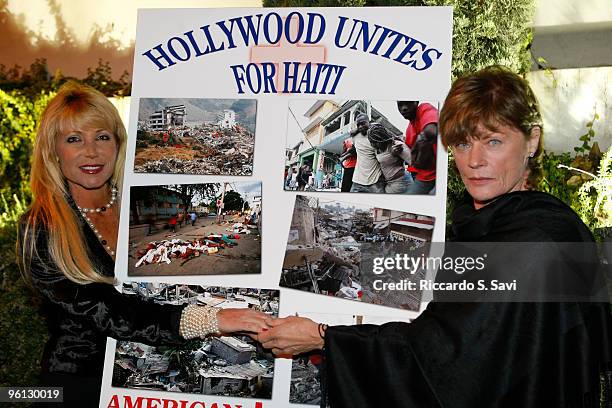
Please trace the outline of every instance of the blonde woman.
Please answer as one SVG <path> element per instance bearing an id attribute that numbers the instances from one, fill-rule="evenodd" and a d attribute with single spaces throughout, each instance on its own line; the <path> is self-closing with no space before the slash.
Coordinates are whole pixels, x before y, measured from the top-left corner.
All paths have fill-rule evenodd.
<path id="1" fill-rule="evenodd" d="M 78 402 L 79 406 L 98 406 L 106 340 L 106 336 L 152 344 L 179 344 L 188 339 L 224 332 L 243 331 L 255 334 L 264 327 L 265 314 L 253 310 L 219 309 L 196 306 L 181 306 L 159 305 L 120 294 L 114 287 L 114 266 L 119 218 L 119 193 L 122 183 L 127 135 L 117 111 L 104 95 L 89 87 L 71 81 L 62 87 L 43 112 L 35 143 L 31 173 L 32 205 L 22 217 L 18 247 L 18 260 L 23 274 L 43 300 L 42 311 L 46 316 L 50 334 L 42 359 L 42 384 L 49 386 L 63 386 L 65 405 Z"/>

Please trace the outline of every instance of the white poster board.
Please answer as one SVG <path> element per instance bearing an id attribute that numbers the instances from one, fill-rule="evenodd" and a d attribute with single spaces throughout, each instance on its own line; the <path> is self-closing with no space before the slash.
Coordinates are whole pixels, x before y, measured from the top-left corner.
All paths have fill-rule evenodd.
<path id="1" fill-rule="evenodd" d="M 316 118 L 303 116 L 307 111 L 289 112 L 289 106 L 314 106 L 317 101 L 333 101 L 339 106 L 353 100 L 366 102 L 364 106 L 379 109 L 388 120 L 403 133 L 408 123 L 394 108 L 394 101 L 427 101 L 435 105 L 443 101 L 450 86 L 452 11 L 450 7 L 414 8 L 258 9 L 147 9 L 139 10 L 133 78 L 123 202 L 130 203 L 130 187 L 190 183 L 261 183 L 261 273 L 224 275 L 128 276 L 130 216 L 130 204 L 122 206 L 116 273 L 118 280 L 175 283 L 215 286 L 278 289 L 287 238 L 294 239 L 298 236 L 290 228 L 296 192 L 283 191 L 289 135 L 303 130 Z M 197 117 L 190 109 L 190 100 L 255 100 L 256 106 L 252 162 L 218 174 L 168 174 L 134 172 L 138 130 L 152 126 L 139 112 L 146 98 L 155 98 L 159 101 L 178 99 L 187 105 L 187 116 Z M 276 359 L 272 399 L 244 398 L 111 387 L 116 341 L 108 339 L 100 407 L 195 407 L 232 406 L 278 408 L 289 406 L 290 359 Z M 299 193 L 327 200 L 384 208 L 435 217 L 432 241 L 444 241 L 447 167 L 446 151 L 438 145 L 436 186 L 434 195 L 352 194 L 335 191 Z M 380 322 L 375 316 L 408 321 L 419 313 L 280 288 L 280 316 L 302 313 L 314 316 L 329 313 L 371 316 L 367 321 Z M 196 119 L 218 127 L 223 120 L 233 127 L 232 114 L 228 113 L 217 121 L 204 117 Z M 351 119 L 341 123 L 351 128 Z M 181 129 L 181 123 L 173 123 L 174 129 Z M 313 183 L 318 183 L 314 166 Z"/>

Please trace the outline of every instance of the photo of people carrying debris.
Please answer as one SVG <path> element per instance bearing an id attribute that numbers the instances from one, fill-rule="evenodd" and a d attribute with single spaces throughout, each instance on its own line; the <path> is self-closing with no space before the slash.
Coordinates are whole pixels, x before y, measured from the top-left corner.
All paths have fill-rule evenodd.
<path id="1" fill-rule="evenodd" d="M 261 213 L 262 199 L 260 182 L 224 182 L 220 183 L 160 185 L 148 186 L 132 186 L 130 190 L 130 206 L 128 276 L 216 275 L 261 273 Z"/>
<path id="2" fill-rule="evenodd" d="M 118 387 L 213 395 L 270 399 L 272 395 L 272 387 L 274 372 L 274 356 L 261 348 L 259 344 L 247 336 L 235 335 L 190 340 L 183 345 L 170 347 L 164 346 L 155 347 L 129 341 L 118 341 L 116 346 L 112 380 L 112 386 Z M 213 287 L 191 285 L 132 282 L 123 284 L 123 293 L 131 294 L 162 304 L 197 304 L 220 308 L 249 308 L 261 311 L 274 317 L 278 316 L 279 298 L 279 290 Z"/>
<path id="3" fill-rule="evenodd" d="M 256 120 L 256 99 L 190 99 L 168 98 L 142 98 L 139 103 L 138 124 L 134 169 L 135 173 L 190 174 L 209 175 L 251 175 L 253 171 L 253 162 Z"/>
<path id="4" fill-rule="evenodd" d="M 285 155 L 284 189 L 290 191 L 319 191 L 400 194 L 435 194 L 436 166 L 438 127 L 438 114 L 437 103 L 411 100 L 402 101 L 334 100 L 294 100 L 289 103 L 288 122 Z"/>
<path id="5" fill-rule="evenodd" d="M 416 258 L 429 255 L 431 240 L 435 221 L 434 217 L 362 205 L 297 195 L 294 208 L 279 286 L 353 300 L 415 311 L 419 310 L 422 299 L 422 291 L 395 291 L 379 290 L 375 281 L 393 282 L 405 279 L 417 282 L 426 276 L 426 270 L 395 269 L 373 272 L 376 260 L 400 254 Z"/>

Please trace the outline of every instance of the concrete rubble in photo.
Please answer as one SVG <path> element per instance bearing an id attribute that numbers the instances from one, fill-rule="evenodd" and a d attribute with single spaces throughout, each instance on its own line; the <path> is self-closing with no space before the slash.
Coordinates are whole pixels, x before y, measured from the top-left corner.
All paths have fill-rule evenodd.
<path id="1" fill-rule="evenodd" d="M 361 286 L 359 282 L 360 245 L 350 234 L 353 217 L 347 213 L 335 215 L 331 212 L 318 208 L 316 216 L 310 202 L 310 198 L 303 196 L 297 196 L 283 267 L 283 273 L 281 277 L 281 286 L 303 289 L 316 293 L 330 294 L 344 298 L 359 300 L 361 293 Z"/>
<path id="2" fill-rule="evenodd" d="M 292 364 L 289 403 L 295 403 L 313 405 L 319 405 L 321 400 L 321 390 L 320 385 L 319 370 L 315 365 L 311 363 L 307 357 L 300 356 L 293 359 Z"/>
<path id="3" fill-rule="evenodd" d="M 362 301 L 374 304 L 382 304 L 408 310 L 418 311 L 422 300 L 422 290 L 390 291 L 379 292 L 371 289 L 373 285 L 373 280 L 378 279 L 384 282 L 390 282 L 406 280 L 417 282 L 426 277 L 426 269 L 420 269 L 412 274 L 407 270 L 395 270 L 392 272 L 386 270 L 377 275 L 369 274 L 362 275 L 362 282 L 364 287 Z M 378 248 L 376 252 L 368 251 L 364 254 L 364 261 L 371 264 L 371 258 L 375 257 L 393 257 L 397 251 L 397 247 L 389 243 L 379 243 Z M 401 251 L 411 253 L 413 257 L 418 257 L 422 254 L 427 254 L 429 247 L 428 245 L 418 247 L 416 244 L 412 244 L 409 248 Z M 370 262 L 367 262 L 369 257 Z M 380 295 L 383 294 L 384 298 Z"/>
<path id="4" fill-rule="evenodd" d="M 379 279 L 386 282 L 402 280 L 417 280 L 424 277 L 425 269 L 412 274 L 406 271 L 393 270 L 374 275 L 371 270 L 373 257 L 393 257 L 397 254 L 406 253 L 416 256 L 428 253 L 426 242 L 430 241 L 434 221 L 432 217 L 376 208 L 364 209 L 332 201 L 319 202 L 317 198 L 297 195 L 283 263 L 280 286 L 343 298 L 411 310 L 419 310 L 422 296 L 421 291 L 378 291 L 373 289 L 373 279 Z M 363 270 L 364 264 L 370 266 Z"/>
<path id="5" fill-rule="evenodd" d="M 120 387 L 242 397 L 271 398 L 274 369 L 274 356 L 266 352 L 253 340 L 246 336 L 223 336 L 191 341 L 182 346 L 156 347 L 125 341 L 117 341 L 112 385 Z M 179 285 L 169 285 L 157 283 L 131 283 L 123 286 L 124 293 L 134 293 L 159 303 L 178 304 L 187 302 L 217 307 L 252 308 L 276 316 L 278 315 L 278 291 L 259 289 L 241 289 Z"/>
<path id="6" fill-rule="evenodd" d="M 139 135 L 135 160 L 134 173 L 155 173 L 217 175 L 251 175 L 253 170 L 254 134 L 247 129 L 238 125 L 228 128 L 221 128 L 215 124 L 204 124 L 193 128 L 185 126 L 172 130 L 173 134 L 172 143 L 164 143 L 165 132 L 149 132 L 146 137 Z"/>

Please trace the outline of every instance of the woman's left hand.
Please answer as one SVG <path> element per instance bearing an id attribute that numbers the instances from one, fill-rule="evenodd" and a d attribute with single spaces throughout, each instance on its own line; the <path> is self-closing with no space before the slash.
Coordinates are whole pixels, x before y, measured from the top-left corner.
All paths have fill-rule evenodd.
<path id="1" fill-rule="evenodd" d="M 269 327 L 267 330 L 260 333 L 257 339 L 261 342 L 264 348 L 271 349 L 274 354 L 281 355 L 295 355 L 317 349 L 322 349 L 324 345 L 324 341 L 319 333 L 319 324 L 309 319 L 295 316 L 290 316 L 285 318 L 270 319 L 266 320 Z"/>
<path id="2" fill-rule="evenodd" d="M 256 337 L 256 334 L 267 328 L 266 320 L 270 317 L 262 312 L 250 309 L 230 309 L 222 309 L 217 312 L 218 327 L 221 333 L 244 332 L 252 333 L 252 337 Z"/>

